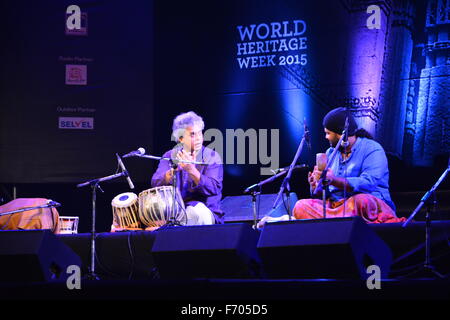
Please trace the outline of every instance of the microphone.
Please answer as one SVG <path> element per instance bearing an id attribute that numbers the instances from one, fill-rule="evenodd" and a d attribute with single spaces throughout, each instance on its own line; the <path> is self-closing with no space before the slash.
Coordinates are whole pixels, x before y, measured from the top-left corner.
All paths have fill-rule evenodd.
<path id="1" fill-rule="evenodd" d="M 304 118 L 304 130 L 305 140 L 307 144 L 309 150 L 310 149 L 311 151 L 311 145 L 310 132 L 306 122 L 306 118 Z"/>
<path id="2" fill-rule="evenodd" d="M 347 116 L 346 118 L 344 130 L 342 134 L 344 135 L 343 140 L 342 139 L 341 145 L 343 148 L 347 148 L 349 145 L 348 138 L 348 134 L 349 120 Z"/>
<path id="3" fill-rule="evenodd" d="M 49 199 L 47 202 L 48 207 L 60 207 L 61 205 L 61 204 L 55 201 Z"/>
<path id="4" fill-rule="evenodd" d="M 138 150 L 130 152 L 129 153 L 122 156 L 124 158 L 136 156 L 140 156 L 144 154 L 145 154 L 146 150 L 144 148 L 140 147 Z"/>
<path id="5" fill-rule="evenodd" d="M 290 166 L 286 166 L 288 167 L 279 168 L 275 170 L 273 170 L 274 174 L 276 174 L 287 171 L 289 170 Z M 293 170 L 301 169 L 305 168 L 309 169 L 309 166 L 305 164 L 300 164 L 302 165 L 297 165 L 293 167 Z"/>
<path id="6" fill-rule="evenodd" d="M 134 186 L 128 173 L 128 172 L 125 167 L 119 155 L 117 154 L 116 154 L 119 165 L 124 173 L 130 188 L 130 189 L 134 189 Z"/>

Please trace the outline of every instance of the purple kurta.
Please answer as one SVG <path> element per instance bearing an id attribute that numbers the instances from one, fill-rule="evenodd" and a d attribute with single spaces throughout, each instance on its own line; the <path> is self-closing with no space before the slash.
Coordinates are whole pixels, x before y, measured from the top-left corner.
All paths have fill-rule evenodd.
<path id="1" fill-rule="evenodd" d="M 223 212 L 220 208 L 220 203 L 222 196 L 223 166 L 221 158 L 219 154 L 211 149 L 203 146 L 197 155 L 196 160 L 198 162 L 208 163 L 208 165 L 196 165 L 197 170 L 201 173 L 199 184 L 196 186 L 187 172 L 183 170 L 177 171 L 177 186 L 180 192 L 186 206 L 191 205 L 193 206 L 199 202 L 203 203 L 213 212 L 216 223 L 223 223 Z M 152 178 L 151 185 L 154 187 L 166 185 L 170 185 L 170 183 L 165 183 L 164 178 L 165 174 L 171 167 L 169 161 L 165 160 L 161 160 L 157 169 Z M 164 153 L 163 158 L 174 158 L 176 153 L 180 149 L 173 149 Z"/>

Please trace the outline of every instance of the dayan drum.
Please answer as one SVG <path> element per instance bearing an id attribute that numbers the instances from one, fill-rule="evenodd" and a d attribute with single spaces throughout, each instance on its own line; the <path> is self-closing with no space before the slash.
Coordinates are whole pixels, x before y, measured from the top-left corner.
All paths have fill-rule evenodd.
<path id="1" fill-rule="evenodd" d="M 139 213 L 140 221 L 145 225 L 149 227 L 159 227 L 169 223 L 177 224 L 186 225 L 186 216 L 184 203 L 181 196 L 177 191 L 175 194 L 175 207 L 173 203 L 173 186 L 161 186 L 142 191 L 139 195 Z"/>
<path id="2" fill-rule="evenodd" d="M 141 230 L 140 225 L 138 214 L 138 198 L 136 194 L 131 192 L 128 192 L 117 195 L 111 202 L 113 214 L 113 220 L 112 231 L 115 229 L 120 229 L 131 230 L 136 229 Z"/>
<path id="3" fill-rule="evenodd" d="M 78 225 L 79 217 L 73 216 L 59 216 L 59 234 L 77 234 L 78 232 Z"/>

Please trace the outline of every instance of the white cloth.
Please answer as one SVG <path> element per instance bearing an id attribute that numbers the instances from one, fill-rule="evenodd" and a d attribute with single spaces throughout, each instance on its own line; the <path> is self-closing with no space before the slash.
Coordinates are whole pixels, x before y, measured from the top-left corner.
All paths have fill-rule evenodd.
<path id="1" fill-rule="evenodd" d="M 262 228 L 266 222 L 267 223 L 282 221 L 289 221 L 289 215 L 286 214 L 281 216 L 275 217 L 269 216 L 265 216 L 258 222 L 257 226 L 258 228 Z M 292 216 L 292 220 L 295 220 L 295 218 L 296 217 Z"/>
<path id="2" fill-rule="evenodd" d="M 203 204 L 204 203 L 199 202 L 194 206 L 187 206 L 186 209 L 187 221 L 186 225 L 211 225 L 215 223 L 214 215 L 213 214 L 210 209 Z"/>

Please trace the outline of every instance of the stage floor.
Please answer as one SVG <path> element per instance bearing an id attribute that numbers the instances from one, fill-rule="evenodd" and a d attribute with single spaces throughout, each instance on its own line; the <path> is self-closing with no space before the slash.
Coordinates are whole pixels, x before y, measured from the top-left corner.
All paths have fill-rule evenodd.
<path id="1" fill-rule="evenodd" d="M 0 298 L 16 300 L 28 299 L 123 300 L 141 300 L 164 301 L 181 305 L 185 302 L 215 302 L 264 301 L 276 303 L 294 300 L 371 300 L 450 299 L 450 241 L 450 221 L 432 221 L 431 254 L 432 262 L 438 271 L 447 278 L 441 279 L 419 272 L 424 262 L 425 222 L 414 222 L 403 228 L 398 224 L 370 225 L 371 229 L 390 247 L 393 255 L 393 262 L 389 278 L 381 281 L 381 289 L 369 289 L 365 280 L 353 279 L 291 279 L 247 278 L 243 279 L 214 277 L 193 279 L 162 279 L 158 276 L 151 250 L 155 239 L 156 231 L 150 232 L 140 231 L 134 232 L 98 233 L 96 240 L 96 270 L 99 280 L 88 280 L 84 277 L 88 271 L 90 260 L 90 233 L 56 236 L 81 258 L 83 276 L 80 289 L 69 290 L 65 281 L 22 283 L 0 283 Z"/>
<path id="2" fill-rule="evenodd" d="M 154 261 L 151 252 L 156 232 L 134 231 L 135 232 L 101 233 L 97 234 L 96 240 L 97 254 L 96 258 L 98 272 L 103 278 L 108 280 L 123 279 L 146 280 L 155 278 Z M 400 223 L 382 224 L 370 224 L 370 228 L 388 245 L 392 252 L 393 258 L 389 279 L 416 278 L 415 271 L 422 266 L 425 258 L 425 222 L 412 222 L 403 229 Z M 431 253 L 432 263 L 444 274 L 450 274 L 450 221 L 432 221 L 431 226 Z M 79 255 L 83 263 L 83 271 L 86 273 L 90 264 L 90 241 L 91 235 L 87 233 L 71 235 L 57 235 L 61 240 Z"/>

